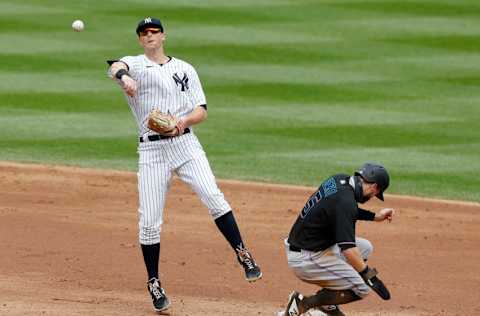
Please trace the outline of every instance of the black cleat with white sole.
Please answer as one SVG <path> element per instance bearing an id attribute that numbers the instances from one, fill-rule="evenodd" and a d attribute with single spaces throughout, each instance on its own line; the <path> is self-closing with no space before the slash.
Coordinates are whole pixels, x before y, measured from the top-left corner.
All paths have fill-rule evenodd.
<path id="1" fill-rule="evenodd" d="M 153 305 L 155 311 L 160 312 L 165 310 L 169 308 L 170 304 L 170 302 L 164 290 L 161 286 L 160 281 L 156 278 L 151 278 L 147 283 L 147 288 L 152 298 Z"/>
<path id="2" fill-rule="evenodd" d="M 236 249 L 237 253 L 237 259 L 244 269 L 245 273 L 245 277 L 247 281 L 252 282 L 258 280 L 262 277 L 262 273 L 259 266 L 256 263 L 253 257 L 250 252 L 246 249 L 242 247 L 243 248 L 238 248 Z"/>

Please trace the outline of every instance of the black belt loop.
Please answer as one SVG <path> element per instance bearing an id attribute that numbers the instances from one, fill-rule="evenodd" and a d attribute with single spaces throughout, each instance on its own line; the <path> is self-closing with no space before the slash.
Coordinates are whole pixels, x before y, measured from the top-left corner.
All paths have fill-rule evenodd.
<path id="1" fill-rule="evenodd" d="M 177 136 L 164 136 L 156 134 L 154 135 L 149 135 L 147 136 L 149 141 L 157 141 L 163 139 L 169 139 Z M 190 133 L 190 129 L 188 128 L 187 127 L 184 131 L 184 134 Z M 144 141 L 143 137 L 140 137 L 139 140 L 140 143 L 144 142 Z"/>
<path id="2" fill-rule="evenodd" d="M 292 245 L 289 245 L 289 250 L 295 252 L 301 252 L 301 248 L 296 247 Z"/>

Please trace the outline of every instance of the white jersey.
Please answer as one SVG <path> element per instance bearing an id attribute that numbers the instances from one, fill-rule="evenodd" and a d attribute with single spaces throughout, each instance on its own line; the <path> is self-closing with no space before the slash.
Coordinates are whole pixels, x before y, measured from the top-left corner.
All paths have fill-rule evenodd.
<path id="1" fill-rule="evenodd" d="M 127 101 L 137 122 L 140 137 L 138 146 L 139 160 L 138 180 L 139 188 L 139 240 L 142 245 L 147 245 L 159 243 L 163 214 L 167 192 L 174 173 L 190 186 L 198 195 L 214 219 L 218 218 L 231 211 L 231 207 L 218 187 L 203 148 L 189 125 L 189 132 L 179 136 L 166 139 L 147 137 L 156 133 L 147 128 L 147 115 L 155 108 L 165 113 L 169 113 L 178 118 L 186 116 L 198 106 L 206 104 L 206 99 L 198 76 L 193 66 L 179 59 L 172 58 L 166 63 L 161 65 L 150 60 L 144 55 L 128 56 L 119 59 L 129 67 L 128 73 L 137 83 L 137 92 L 135 96 L 131 97 L 126 94 Z"/>
<path id="2" fill-rule="evenodd" d="M 148 59 L 144 54 L 136 56 L 127 56 L 119 59 L 129 67 L 129 74 L 137 83 L 137 93 L 133 97 L 126 95 L 128 103 L 137 122 L 139 132 L 139 136 L 155 134 L 147 128 L 147 118 L 149 113 L 155 108 L 165 113 L 169 113 L 178 118 L 182 118 L 189 113 L 196 107 L 200 105 L 206 104 L 206 99 L 197 73 L 193 66 L 182 60 L 173 57 L 166 63 L 161 65 Z"/>

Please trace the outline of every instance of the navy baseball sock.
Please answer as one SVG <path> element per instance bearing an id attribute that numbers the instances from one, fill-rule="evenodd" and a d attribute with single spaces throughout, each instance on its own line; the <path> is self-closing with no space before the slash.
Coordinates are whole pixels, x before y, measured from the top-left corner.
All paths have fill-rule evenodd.
<path id="1" fill-rule="evenodd" d="M 244 247 L 242 239 L 235 219 L 232 211 L 231 211 L 214 220 L 218 228 L 234 250 L 238 248 L 242 248 Z"/>
<path id="2" fill-rule="evenodd" d="M 158 244 L 146 245 L 141 244 L 141 247 L 144 260 L 148 275 L 148 279 L 154 278 L 158 278 L 158 270 L 160 250 L 160 243 L 156 243 Z"/>

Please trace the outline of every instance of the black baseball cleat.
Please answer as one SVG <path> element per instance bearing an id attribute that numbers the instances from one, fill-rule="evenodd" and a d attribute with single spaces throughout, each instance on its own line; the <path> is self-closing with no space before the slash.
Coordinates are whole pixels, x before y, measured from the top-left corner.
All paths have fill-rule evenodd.
<path id="1" fill-rule="evenodd" d="M 262 277 L 262 273 L 259 266 L 257 265 L 250 252 L 245 248 L 241 247 L 240 249 L 240 247 L 236 249 L 237 253 L 237 259 L 239 262 L 243 267 L 245 271 L 245 277 L 247 281 L 252 282 L 256 281 Z"/>
<path id="2" fill-rule="evenodd" d="M 152 298 L 153 305 L 155 311 L 160 312 L 165 310 L 169 308 L 170 304 L 170 302 L 163 288 L 161 287 L 160 282 L 157 278 L 151 278 L 147 283 L 147 288 Z"/>
<path id="3" fill-rule="evenodd" d="M 295 291 L 294 291 L 289 295 L 289 299 L 284 315 L 287 316 L 297 316 L 301 315 L 306 311 L 303 306 L 301 301 L 303 300 L 303 295 Z"/>
<path id="4" fill-rule="evenodd" d="M 327 315 L 332 316 L 344 316 L 346 315 L 342 312 L 341 311 L 337 305 L 324 305 L 326 306 L 322 306 L 318 309 Z"/>

